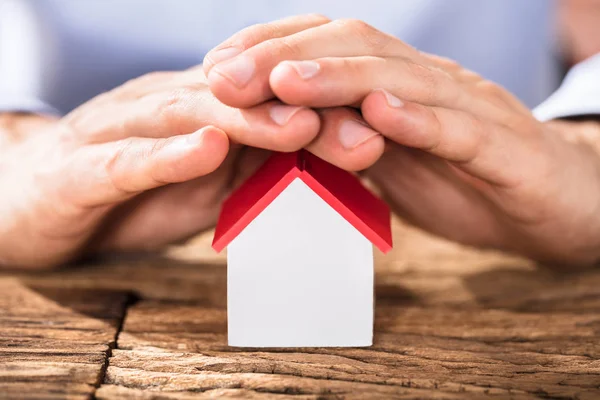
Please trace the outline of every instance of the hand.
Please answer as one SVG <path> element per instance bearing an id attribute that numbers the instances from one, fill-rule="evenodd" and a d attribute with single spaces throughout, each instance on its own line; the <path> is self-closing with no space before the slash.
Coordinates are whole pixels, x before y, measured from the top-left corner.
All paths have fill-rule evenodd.
<path id="1" fill-rule="evenodd" d="M 307 147 L 314 153 L 346 169 L 368 168 L 366 174 L 378 184 L 398 213 L 415 224 L 435 233 L 467 244 L 515 251 L 540 260 L 573 264 L 586 264 L 598 261 L 600 249 L 600 156 L 589 144 L 571 140 L 567 136 L 577 135 L 579 126 L 573 122 L 556 130 L 556 125 L 539 123 L 525 106 L 505 90 L 449 60 L 422 53 L 360 21 L 329 21 L 308 29 L 286 29 L 286 21 L 252 27 L 235 35 L 208 54 L 205 64 L 211 90 L 224 103 L 238 107 L 248 107 L 276 97 L 288 104 L 322 108 L 322 128 L 318 137 Z M 234 47 L 242 53 L 231 59 L 214 61 L 213 56 L 219 49 Z M 351 109 L 360 110 L 365 124 L 351 125 L 348 121 L 360 121 L 359 114 Z M 389 149 L 382 156 L 384 137 Z"/>
<path id="2" fill-rule="evenodd" d="M 307 108 L 288 106 L 273 101 L 243 110 L 228 107 L 218 102 L 209 91 L 202 70 L 198 68 L 187 71 L 155 73 L 136 79 L 81 106 L 61 120 L 22 115 L 0 115 L 0 185 L 3 189 L 0 205 L 0 265 L 12 267 L 50 267 L 99 250 L 130 250 L 155 248 L 186 237 L 213 226 L 222 200 L 236 183 L 252 172 L 264 156 L 264 152 L 243 148 L 242 144 L 273 150 L 288 151 L 300 149 L 314 138 L 319 128 L 318 115 Z"/>

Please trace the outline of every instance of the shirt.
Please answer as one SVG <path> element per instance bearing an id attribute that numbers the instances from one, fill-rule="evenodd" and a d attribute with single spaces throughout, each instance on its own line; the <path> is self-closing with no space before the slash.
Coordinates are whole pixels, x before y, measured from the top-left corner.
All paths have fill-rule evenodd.
<path id="1" fill-rule="evenodd" d="M 371 0 L 365 2 L 341 0 L 304 0 L 300 1 L 244 0 L 0 0 L 0 111 L 21 111 L 66 113 L 96 95 L 145 73 L 158 70 L 179 70 L 201 63 L 206 52 L 234 33 L 251 24 L 266 22 L 287 16 L 318 12 L 333 18 L 358 18 L 424 51 L 452 58 L 464 66 L 505 87 L 531 107 L 550 96 L 560 83 L 560 66 L 556 58 L 553 27 L 555 2 L 547 0 L 405 0 L 401 1 Z M 600 112 L 600 100 L 588 82 L 597 75 L 600 65 L 591 62 L 591 70 L 581 67 L 572 71 L 564 85 L 536 115 L 548 119 L 554 115 L 577 112 L 581 89 L 587 89 L 586 112 Z"/>

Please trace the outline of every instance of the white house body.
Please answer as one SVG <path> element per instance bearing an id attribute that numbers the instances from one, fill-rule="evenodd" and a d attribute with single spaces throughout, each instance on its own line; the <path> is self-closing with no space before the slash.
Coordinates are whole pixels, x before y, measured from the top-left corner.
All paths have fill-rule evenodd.
<path id="1" fill-rule="evenodd" d="M 228 246 L 228 329 L 229 345 L 247 347 L 310 347 L 333 346 L 369 346 L 373 342 L 373 244 L 299 178 L 295 178 Z"/>

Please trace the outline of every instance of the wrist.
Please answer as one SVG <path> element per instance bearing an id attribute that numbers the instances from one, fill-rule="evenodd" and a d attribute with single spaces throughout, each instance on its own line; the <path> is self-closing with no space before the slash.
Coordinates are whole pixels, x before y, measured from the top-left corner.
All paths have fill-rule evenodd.
<path id="1" fill-rule="evenodd" d="M 599 264 L 600 258 L 600 120 L 598 116 L 588 116 L 566 119 L 554 120 L 544 123 L 547 129 L 547 134 L 557 138 L 556 142 L 562 150 L 560 154 L 555 154 L 555 164 L 563 166 L 559 169 L 561 177 L 559 188 L 555 195 L 558 204 L 564 205 L 557 212 L 562 213 L 564 218 L 558 218 L 563 221 L 562 228 L 557 229 L 558 238 L 550 248 L 546 247 L 534 258 L 552 265 L 567 265 L 571 267 L 588 267 Z"/>
<path id="2" fill-rule="evenodd" d="M 32 134 L 42 131 L 58 121 L 57 117 L 27 113 L 0 113 L 0 143 L 10 143 L 19 142 Z"/>
<path id="3" fill-rule="evenodd" d="M 593 115 L 589 116 L 585 116 L 553 120 L 544 123 L 551 133 L 559 135 L 565 140 L 572 143 L 576 143 L 586 145 L 592 149 L 598 154 L 600 154 L 600 115 Z"/>

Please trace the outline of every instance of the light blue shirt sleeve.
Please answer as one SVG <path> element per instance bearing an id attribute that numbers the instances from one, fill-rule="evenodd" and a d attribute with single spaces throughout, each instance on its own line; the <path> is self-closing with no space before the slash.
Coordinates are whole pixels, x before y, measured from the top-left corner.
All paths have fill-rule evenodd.
<path id="1" fill-rule="evenodd" d="M 547 121 L 553 119 L 576 116 L 589 115 L 600 115 L 600 53 L 578 64 L 570 70 L 558 90 L 551 95 L 547 100 L 534 109 L 534 114 L 540 121 Z"/>
<path id="2" fill-rule="evenodd" d="M 36 39 L 39 33 L 35 20 L 26 3 L 13 0 L 2 0 L 0 4 L 0 112 L 31 112 L 43 114 L 58 114 L 58 111 L 40 99 L 39 95 L 41 83 L 39 70 L 43 64 L 39 58 L 40 53 L 37 48 L 40 42 Z"/>

